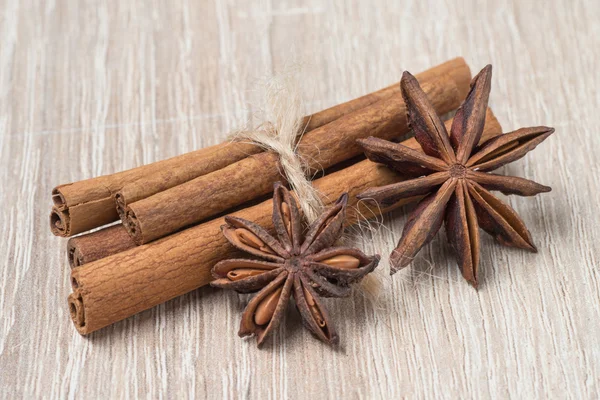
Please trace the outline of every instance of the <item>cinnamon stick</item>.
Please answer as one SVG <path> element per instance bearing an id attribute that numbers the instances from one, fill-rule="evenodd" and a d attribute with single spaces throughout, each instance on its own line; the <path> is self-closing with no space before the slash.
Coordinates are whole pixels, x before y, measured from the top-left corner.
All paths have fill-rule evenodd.
<path id="1" fill-rule="evenodd" d="M 121 217 L 126 228 L 137 244 L 144 244 L 168 235 L 183 228 L 200 222 L 236 206 L 270 193 L 275 182 L 283 179 L 278 155 L 272 152 L 263 152 L 246 158 L 219 170 L 202 176 L 152 196 L 129 204 Z M 361 153 L 361 148 L 355 143 L 356 139 L 374 136 L 386 139 L 398 138 L 409 130 L 404 101 L 398 89 L 396 94 L 368 106 L 306 133 L 299 142 L 297 150 L 299 157 L 305 160 L 310 174 L 351 158 Z M 451 75 L 433 76 L 425 80 L 418 75 L 421 85 L 438 114 L 443 114 L 457 108 L 463 99 L 461 95 L 465 88 L 459 88 Z M 124 198 L 124 193 L 120 192 L 117 197 Z"/>
<path id="2" fill-rule="evenodd" d="M 67 255 L 70 267 L 73 268 L 129 249 L 135 247 L 135 243 L 122 225 L 118 224 L 94 232 L 71 238 L 67 243 Z"/>
<path id="3" fill-rule="evenodd" d="M 109 223 L 120 219 L 114 205 L 114 195 L 126 185 L 138 182 L 127 190 L 127 196 L 131 196 L 129 202 L 135 201 L 149 196 L 200 176 L 220 169 L 253 154 L 262 152 L 261 148 L 252 144 L 235 142 L 226 142 L 168 159 L 125 171 L 58 186 L 52 190 L 53 207 L 50 216 L 50 229 L 56 236 L 71 236 Z M 306 131 L 309 131 L 389 96 L 396 91 L 397 84 L 305 117 Z M 461 81 L 468 73 L 468 67 L 462 58 L 456 58 L 427 71 L 428 75 L 450 74 L 461 87 L 465 87 Z"/>
<path id="4" fill-rule="evenodd" d="M 74 324 L 79 333 L 85 335 L 207 284 L 212 280 L 210 270 L 215 263 L 230 256 L 234 250 L 220 232 L 220 226 L 224 224 L 223 218 L 218 218 L 162 239 L 73 269 L 71 274 L 74 293 L 68 300 Z M 355 195 L 370 187 L 387 185 L 400 180 L 399 176 L 387 168 L 383 168 L 372 162 L 365 160 L 319 179 L 313 182 L 326 202 L 335 201 L 342 192 L 349 192 L 348 224 L 354 223 L 367 213 L 378 215 L 381 211 L 375 207 L 369 210 L 363 202 L 358 202 Z M 272 200 L 242 210 L 233 215 L 251 220 L 267 228 L 271 229 Z M 501 127 L 492 114 L 488 112 L 482 141 L 499 134 Z M 413 139 L 409 139 L 403 143 L 417 149 L 420 145 Z M 394 208 L 407 202 L 395 204 Z"/>

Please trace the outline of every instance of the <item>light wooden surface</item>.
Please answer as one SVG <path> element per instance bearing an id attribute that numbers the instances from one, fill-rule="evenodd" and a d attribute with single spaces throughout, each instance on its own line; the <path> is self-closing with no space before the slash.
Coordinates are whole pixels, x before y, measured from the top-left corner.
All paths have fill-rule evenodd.
<path id="1" fill-rule="evenodd" d="M 11 398 L 325 398 L 598 398 L 600 385 L 600 231 L 598 213 L 600 197 L 600 80 L 597 70 L 600 59 L 600 10 L 598 1 L 407 1 L 369 2 L 317 1 L 63 1 L 5 0 L 0 15 L 0 313 L 0 397 Z M 506 131 L 537 124 L 555 126 L 557 133 L 524 159 L 504 168 L 501 172 L 525 177 L 553 187 L 553 192 L 533 198 L 510 197 L 509 202 L 523 216 L 539 248 L 538 255 L 504 248 L 485 237 L 481 254 L 482 286 L 477 292 L 462 280 L 442 232 L 406 271 L 390 278 L 384 261 L 373 279 L 347 299 L 326 302 L 341 336 L 341 347 L 334 351 L 312 338 L 302 327 L 297 313 L 291 311 L 275 338 L 260 351 L 235 335 L 247 297 L 204 288 L 87 337 L 78 336 L 69 319 L 65 301 L 70 291 L 64 239 L 51 236 L 48 227 L 51 188 L 57 184 L 126 169 L 221 141 L 229 130 L 243 122 L 258 96 L 253 90 L 260 78 L 282 70 L 290 60 L 303 63 L 304 96 L 311 112 L 398 81 L 403 68 L 416 72 L 458 55 L 464 55 L 474 72 L 489 62 L 495 65 L 491 105 Z M 358 245 L 387 256 L 400 234 L 407 208 L 384 218 L 385 229 Z"/>

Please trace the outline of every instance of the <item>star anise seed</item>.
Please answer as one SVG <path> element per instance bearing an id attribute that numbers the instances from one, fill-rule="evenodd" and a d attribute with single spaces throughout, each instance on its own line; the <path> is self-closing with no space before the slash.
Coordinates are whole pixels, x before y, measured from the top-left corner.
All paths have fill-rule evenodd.
<path id="1" fill-rule="evenodd" d="M 321 297 L 341 297 L 350 295 L 350 285 L 359 281 L 376 267 L 380 256 L 368 256 L 356 249 L 345 247 L 333 247 L 343 230 L 347 200 L 347 194 L 342 195 L 338 201 L 312 224 L 305 235 L 302 215 L 295 197 L 281 184 L 277 183 L 274 190 L 273 205 L 273 221 L 277 239 L 260 226 L 250 221 L 235 217 L 226 217 L 226 225 L 222 226 L 222 232 L 233 246 L 259 258 L 258 260 L 242 259 L 233 259 L 221 261 L 213 267 L 212 272 L 216 280 L 212 282 L 213 286 L 235 290 L 241 293 L 259 292 L 251 300 L 243 312 L 239 335 L 244 336 L 256 334 L 259 347 L 266 338 L 280 323 L 289 300 L 293 297 L 304 324 L 316 337 L 330 344 L 337 343 L 338 337 L 332 325 L 328 314 L 320 300 Z"/>
<path id="2" fill-rule="evenodd" d="M 492 174 L 488 172 L 521 158 L 554 132 L 554 128 L 542 127 L 523 128 L 494 138 L 478 146 L 483 131 L 487 106 L 491 85 L 492 66 L 488 65 L 472 80 L 469 94 L 456 113 L 449 136 L 445 127 L 416 80 L 410 73 L 404 72 L 401 81 L 401 91 L 406 104 L 409 122 L 423 151 L 416 151 L 402 145 L 371 137 L 359 141 L 369 160 L 385 164 L 410 180 L 368 190 L 360 194 L 358 198 L 374 200 L 384 207 L 390 206 L 402 199 L 414 196 L 425 196 L 409 216 L 398 245 L 390 257 L 392 274 L 407 266 L 422 247 L 430 241 L 445 221 L 448 240 L 456 252 L 462 275 L 476 288 L 478 284 L 477 276 L 479 260 L 479 226 L 502 244 L 532 251 L 537 251 L 530 234 L 523 222 L 513 209 L 492 194 L 489 190 L 497 190 L 505 193 L 529 197 L 552 189 L 523 178 Z"/>

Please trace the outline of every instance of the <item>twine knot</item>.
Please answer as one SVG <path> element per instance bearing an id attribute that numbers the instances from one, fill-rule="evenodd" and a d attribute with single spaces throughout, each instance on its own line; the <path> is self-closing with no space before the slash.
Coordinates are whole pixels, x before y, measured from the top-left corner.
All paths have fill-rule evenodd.
<path id="1" fill-rule="evenodd" d="M 266 82 L 263 92 L 264 96 L 262 111 L 263 122 L 258 127 L 233 132 L 233 141 L 247 140 L 267 150 L 276 153 L 279 157 L 282 172 L 290 186 L 297 196 L 300 206 L 310 224 L 320 215 L 324 208 L 319 194 L 307 177 L 307 171 L 306 162 L 297 154 L 297 146 L 304 132 L 303 104 L 299 92 L 299 85 L 293 74 L 287 73 L 273 77 Z"/>

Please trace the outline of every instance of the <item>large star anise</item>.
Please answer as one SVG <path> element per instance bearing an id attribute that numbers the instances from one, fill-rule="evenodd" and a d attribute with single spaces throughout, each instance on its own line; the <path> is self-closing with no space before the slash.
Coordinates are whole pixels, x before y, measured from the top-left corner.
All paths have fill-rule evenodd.
<path id="1" fill-rule="evenodd" d="M 305 326 L 318 338 L 330 344 L 337 344 L 338 338 L 319 297 L 344 297 L 350 294 L 350 284 L 360 281 L 364 276 L 374 270 L 379 261 L 379 255 L 367 256 L 357 249 L 345 247 L 332 247 L 342 233 L 348 195 L 343 195 L 309 227 L 305 236 L 302 215 L 295 198 L 285 187 L 277 183 L 274 190 L 273 205 L 273 222 L 278 240 L 257 224 L 237 217 L 226 217 L 226 225 L 222 226 L 222 232 L 232 245 L 264 260 L 233 259 L 222 261 L 215 265 L 212 272 L 216 280 L 212 282 L 213 286 L 235 290 L 241 293 L 260 291 L 251 300 L 243 312 L 239 335 L 244 336 L 256 334 L 259 347 L 268 335 L 279 325 L 290 298 L 293 296 Z"/>
<path id="2" fill-rule="evenodd" d="M 477 146 L 483 131 L 488 99 L 491 86 L 492 66 L 488 65 L 472 80 L 469 94 L 456 113 L 449 135 L 440 119 L 416 80 L 410 73 L 405 72 L 401 80 L 401 91 L 407 107 L 408 119 L 423 152 L 414 150 L 402 145 L 371 137 L 359 142 L 370 160 L 383 163 L 410 179 L 402 182 L 368 190 L 357 196 L 363 199 L 372 199 L 384 206 L 389 206 L 404 198 L 426 195 L 409 217 L 398 245 L 390 257 L 392 274 L 408 265 L 421 248 L 432 239 L 445 221 L 448 240 L 456 252 L 463 277 L 476 287 L 479 257 L 479 226 L 505 245 L 536 251 L 531 236 L 524 223 L 512 208 L 491 194 L 489 190 L 498 190 L 504 193 L 531 196 L 543 192 L 549 192 L 551 188 L 523 178 L 486 173 L 522 157 L 554 132 L 554 128 L 542 127 L 523 128 L 497 137 Z"/>

